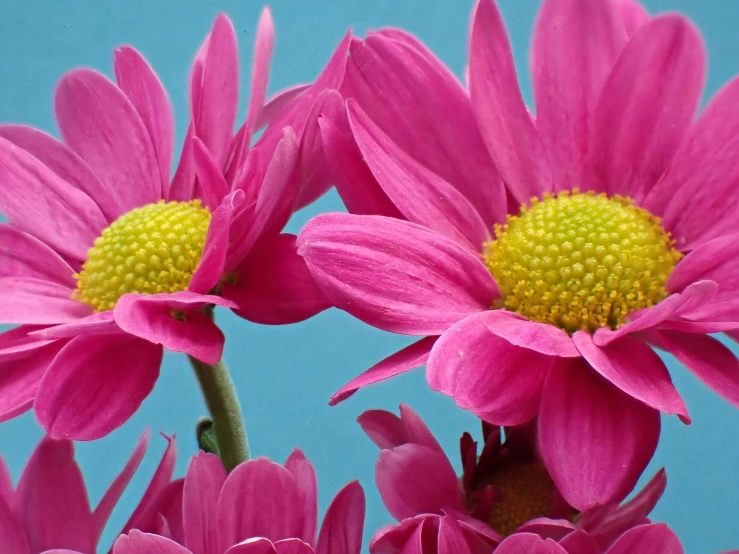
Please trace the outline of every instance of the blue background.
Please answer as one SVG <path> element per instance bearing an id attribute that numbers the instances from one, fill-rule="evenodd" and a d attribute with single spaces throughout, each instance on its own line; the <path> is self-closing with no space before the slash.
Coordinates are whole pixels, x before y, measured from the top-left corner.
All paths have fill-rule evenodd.
<path id="1" fill-rule="evenodd" d="M 336 408 L 326 405 L 330 394 L 355 375 L 408 342 L 406 338 L 388 335 L 363 325 L 333 309 L 309 321 L 287 327 L 259 327 L 221 311 L 217 317 L 228 337 L 225 356 L 231 367 L 245 413 L 252 452 L 283 462 L 294 447 L 302 447 L 318 470 L 321 512 L 343 484 L 358 477 L 367 491 L 368 503 L 364 550 L 374 530 L 391 521 L 374 489 L 373 468 L 378 452 L 355 423 L 355 418 L 369 407 L 396 410 L 400 401 L 410 403 L 424 418 L 457 465 L 458 438 L 464 429 L 479 433 L 475 419 L 457 409 L 452 401 L 428 390 L 421 370 L 364 390 Z M 132 44 L 146 56 L 168 90 L 177 114 L 178 137 L 180 144 L 188 118 L 185 86 L 192 58 L 218 10 L 230 14 L 240 37 L 243 92 L 250 74 L 252 42 L 261 4 L 255 0 L 200 2 L 129 0 L 125 2 L 4 0 L 0 4 L 0 121 L 27 123 L 57 134 L 52 109 L 53 88 L 62 73 L 77 65 L 91 66 L 112 76 L 112 49 L 122 44 Z M 666 465 L 668 473 L 668 490 L 652 517 L 668 522 L 680 535 L 689 553 L 706 553 L 739 546 L 739 484 L 735 471 L 739 464 L 739 414 L 670 359 L 672 376 L 688 404 L 695 423 L 686 428 L 675 418 L 665 418 L 659 451 L 644 477 Z M 278 33 L 269 89 L 273 92 L 294 83 L 311 81 L 321 69 L 350 24 L 359 33 L 382 26 L 404 27 L 422 38 L 459 76 L 464 68 L 471 2 L 455 0 L 276 0 L 271 3 Z M 136 415 L 123 427 L 99 442 L 78 444 L 77 450 L 94 505 L 126 459 L 144 428 L 178 434 L 178 475 L 182 475 L 195 448 L 193 429 L 196 419 L 206 411 L 184 356 L 167 354 L 159 383 Z M 703 31 L 710 57 L 707 98 L 737 72 L 739 2 L 645 1 L 651 12 L 678 10 L 687 13 Z M 16 480 L 41 433 L 31 413 L 0 426 L 0 449 Z M 528 42 L 538 1 L 501 0 L 528 102 L 532 98 L 527 73 Z M 105 551 L 133 509 L 165 445 L 156 434 L 143 466 L 115 512 L 102 544 Z M 334 193 L 295 216 L 288 229 L 295 233 L 308 218 L 320 212 L 343 209 Z M 241 97 L 243 119 L 247 98 Z"/>

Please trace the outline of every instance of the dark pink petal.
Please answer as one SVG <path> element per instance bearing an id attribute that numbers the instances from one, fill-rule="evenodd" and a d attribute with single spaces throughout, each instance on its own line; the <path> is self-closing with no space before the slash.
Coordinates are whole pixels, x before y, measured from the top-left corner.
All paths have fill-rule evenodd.
<path id="1" fill-rule="evenodd" d="M 427 378 L 431 388 L 452 397 L 460 408 L 469 410 L 486 422 L 496 425 L 519 425 L 530 421 L 538 413 L 541 392 L 545 377 L 552 362 L 552 358 L 529 349 L 517 346 L 493 334 L 485 323 L 486 311 L 469 317 L 452 326 L 441 336 L 432 349 L 427 366 Z"/>
<path id="2" fill-rule="evenodd" d="M 145 532 L 153 532 L 168 537 L 180 544 L 184 543 L 184 533 L 182 517 L 183 493 L 183 485 L 184 479 L 178 479 L 167 484 L 146 508 L 137 517 L 133 524 L 127 524 L 125 532 L 135 529 Z"/>
<path id="3" fill-rule="evenodd" d="M 245 462 L 236 467 L 227 478 L 220 497 L 218 512 L 218 523 L 219 551 L 223 552 L 230 546 L 250 537 L 264 537 L 272 541 L 300 536 L 304 528 L 304 516 L 301 492 L 293 475 L 285 468 L 264 458 L 257 458 Z"/>
<path id="4" fill-rule="evenodd" d="M 736 222 L 734 216 L 739 205 L 739 166 L 735 162 L 734 152 L 739 148 L 739 79 L 734 79 L 720 90 L 708 104 L 689 131 L 675 154 L 669 170 L 651 192 L 644 205 L 649 211 L 663 218 L 662 225 L 671 232 L 678 249 L 684 252 L 691 251 L 703 242 L 735 231 Z"/>
<path id="5" fill-rule="evenodd" d="M 551 539 L 543 539 L 537 535 L 529 533 L 515 533 L 502 541 L 495 550 L 496 554 L 533 554 L 568 554 L 566 550 Z M 572 554 L 581 554 L 578 552 Z"/>
<path id="6" fill-rule="evenodd" d="M 30 550 L 29 542 L 24 529 L 22 525 L 14 511 L 14 506 L 9 503 L 8 499 L 0 497 L 0 551 L 12 554 L 35 554 Z"/>
<path id="7" fill-rule="evenodd" d="M 610 0 L 620 17 L 626 32 L 629 37 L 633 35 L 635 31 L 650 19 L 649 12 L 636 0 Z"/>
<path id="8" fill-rule="evenodd" d="M 478 257 L 449 239 L 411 223 L 377 216 L 359 216 L 338 213 L 316 216 L 304 227 L 298 238 L 298 253 L 304 257 L 316 281 L 335 306 L 380 329 L 404 334 L 427 335 L 439 334 L 456 322 L 468 315 L 488 308 L 497 294 L 497 288 L 490 273 Z"/>
<path id="9" fill-rule="evenodd" d="M 236 305 L 221 297 L 204 295 L 183 291 L 178 293 L 148 295 L 132 293 L 122 296 L 118 301 L 114 310 L 115 320 L 122 330 L 156 345 L 160 344 L 172 352 L 184 352 L 208 364 L 214 364 L 220 360 L 225 339 L 224 335 L 209 316 L 201 312 L 202 308 L 212 304 L 233 308 Z"/>
<path id="10" fill-rule="evenodd" d="M 251 89 L 246 124 L 246 134 L 243 139 L 244 148 L 248 148 L 253 134 L 260 127 L 259 123 L 264 110 L 269 78 L 269 68 L 273 50 L 275 33 L 273 19 L 269 7 L 265 6 L 261 13 L 256 35 L 252 64 Z M 273 106 L 271 108 L 279 112 L 281 108 Z M 241 159 L 241 155 L 237 153 L 237 159 Z"/>
<path id="11" fill-rule="evenodd" d="M 192 458 L 185 478 L 183 494 L 183 524 L 185 536 L 185 543 L 189 549 L 198 554 L 219 554 L 218 543 L 217 513 L 219 496 L 227 477 L 223 464 L 217 456 L 202 451 Z"/>
<path id="12" fill-rule="evenodd" d="M 254 537 L 256 538 L 250 538 L 227 549 L 224 554 L 280 554 L 274 544 L 268 539 Z"/>
<path id="13" fill-rule="evenodd" d="M 16 504 L 19 516 L 26 530 L 31 552 L 38 552 L 57 547 L 74 549 L 83 552 L 94 552 L 96 543 L 97 534 L 90 509 L 86 488 L 81 471 L 74 459 L 74 451 L 72 441 L 57 441 L 45 436 L 37 446 L 23 471 L 16 492 Z"/>
<path id="14" fill-rule="evenodd" d="M 56 340 L 75 337 L 80 335 L 91 334 L 114 334 L 123 332 L 116 324 L 113 317 L 113 311 L 97 312 L 85 317 L 80 318 L 68 323 L 46 327 L 32 333 L 36 338 Z"/>
<path id="15" fill-rule="evenodd" d="M 297 538 L 292 539 L 286 539 L 278 541 L 273 544 L 275 550 L 277 554 L 314 554 L 314 550 L 311 545 Z M 230 552 L 231 548 L 228 552 Z"/>
<path id="16" fill-rule="evenodd" d="M 162 348 L 134 337 L 117 335 L 91 335 L 73 338 L 59 353 L 45 373 L 36 396 L 35 413 L 41 425 L 52 437 L 79 440 L 92 440 L 105 436 L 128 420 L 151 391 L 158 377 L 163 353 Z"/>
<path id="17" fill-rule="evenodd" d="M 352 39 L 345 79 L 340 90 L 346 98 L 352 98 L 388 138 L 411 159 L 449 186 L 456 188 L 478 212 L 485 225 L 492 229 L 493 224 L 505 220 L 505 191 L 499 175 L 488 153 L 477 126 L 468 95 L 451 71 L 436 57 L 417 41 L 413 46 L 382 33 L 370 33 L 366 41 Z M 448 118 L 442 114 L 455 114 Z"/>
<path id="18" fill-rule="evenodd" d="M 168 198 L 169 180 L 174 150 L 174 116 L 172 107 L 165 89 L 154 71 L 140 53 L 131 47 L 123 46 L 115 51 L 114 69 L 117 83 L 126 95 L 138 113 L 148 132 L 157 158 L 161 179 L 162 198 Z"/>
<path id="19" fill-rule="evenodd" d="M 734 233 L 710 240 L 702 243 L 681 259 L 669 277 L 666 287 L 669 292 L 681 292 L 695 282 L 706 280 L 715 281 L 718 285 L 718 289 L 713 301 L 732 300 L 736 298 L 736 294 L 739 289 L 739 235 Z"/>
<path id="20" fill-rule="evenodd" d="M 0 455 L 0 502 L 6 502 L 8 510 L 9 512 L 14 501 L 13 500 L 15 492 L 13 483 L 8 466 L 4 459 Z"/>
<path id="21" fill-rule="evenodd" d="M 72 150 L 52 136 L 44 132 L 29 126 L 8 124 L 0 126 L 0 136 L 25 150 L 33 156 L 62 179 L 88 195 L 98 206 L 108 222 L 112 222 L 122 213 L 115 200 L 113 194 L 101 181 L 94 171 Z"/>
<path id="22" fill-rule="evenodd" d="M 667 169 L 697 110 L 705 80 L 706 68 L 706 53 L 698 30 L 686 19 L 677 15 L 669 14 L 653 18 L 638 30 L 623 51 L 606 82 L 594 115 L 590 186 L 596 190 L 630 197 L 639 203 Z M 607 6 L 606 2 L 586 3 L 595 6 Z M 537 128 L 541 130 L 541 116 L 537 115 Z"/>
<path id="23" fill-rule="evenodd" d="M 492 333 L 516 346 L 522 347 L 548 356 L 565 357 L 579 357 L 579 353 L 572 340 L 565 332 L 549 324 L 533 322 L 517 314 L 503 310 L 494 310 L 486 312 L 482 317 L 485 324 Z"/>
<path id="24" fill-rule="evenodd" d="M 585 331 L 577 331 L 572 337 L 579 351 L 592 368 L 612 384 L 633 398 L 666 414 L 677 414 L 686 424 L 690 422 L 687 407 L 672 383 L 669 373 L 659 355 L 644 341 L 630 336 L 625 336 L 602 347 L 596 346 L 590 333 Z"/>
<path id="25" fill-rule="evenodd" d="M 552 175 L 544 148 L 521 96 L 519 88 L 510 44 L 502 18 L 493 0 L 480 0 L 474 12 L 470 42 L 469 88 L 473 107 L 488 150 L 510 192 L 519 203 L 527 202 L 533 197 L 553 189 Z"/>
<path id="26" fill-rule="evenodd" d="M 666 349 L 709 387 L 726 400 L 735 406 L 739 406 L 739 362 L 733 352 L 716 339 L 709 336 L 668 330 L 659 330 L 660 346 Z"/>
<path id="27" fill-rule="evenodd" d="M 79 261 L 86 259 L 87 250 L 92 246 L 95 239 L 108 224 L 99 208 L 91 198 L 71 184 L 65 181 L 27 152 L 9 141 L 0 138 L 0 181 L 3 185 L 0 189 L 0 210 L 11 223 L 44 242 L 66 257 Z"/>
<path id="28" fill-rule="evenodd" d="M 556 190 L 569 190 L 583 184 L 582 171 L 590 143 L 593 113 L 604 83 L 620 51 L 626 43 L 627 37 L 617 13 L 607 1 L 573 0 L 546 0 L 539 11 L 533 36 L 531 65 L 536 109 L 536 128 L 550 160 Z"/>
<path id="29" fill-rule="evenodd" d="M 148 131 L 137 111 L 121 89 L 103 75 L 89 69 L 75 69 L 64 75 L 57 88 L 55 99 L 55 111 L 60 131 L 65 143 L 89 164 L 113 196 L 122 214 L 134 208 L 162 199 L 161 177 L 156 153 Z"/>
<path id="30" fill-rule="evenodd" d="M 632 554 L 636 552 L 648 552 L 651 554 L 685 554 L 679 539 L 671 529 L 662 523 L 658 524 L 649 524 L 636 527 L 626 532 L 608 549 L 607 554 Z"/>
<path id="31" fill-rule="evenodd" d="M 215 210 L 230 190 L 221 170 L 201 139 L 197 137 L 193 137 L 192 141 L 193 157 L 193 161 L 196 171 L 201 194 L 203 198 L 203 204 L 211 210 Z"/>
<path id="32" fill-rule="evenodd" d="M 438 521 L 441 516 L 428 514 L 406 519 L 395 525 L 388 525 L 378 530 L 374 535 L 369 544 L 369 549 L 370 553 L 401 552 L 404 554 L 422 554 L 421 537 L 424 528 L 438 528 Z"/>
<path id="33" fill-rule="evenodd" d="M 17 324 L 53 324 L 70 322 L 88 316 L 93 311 L 90 307 L 72 298 L 72 290 L 66 286 L 42 279 L 18 277 L 0 277 L 0 323 Z"/>
<path id="34" fill-rule="evenodd" d="M 584 510 L 596 504 L 620 500 L 631 491 L 656 449 L 660 431 L 660 419 L 659 412 L 624 394 L 598 376 L 585 362 L 578 359 L 559 359 L 548 372 L 542 395 L 538 434 L 542 457 L 555 483 L 567 502 L 577 509 Z"/>
<path id="35" fill-rule="evenodd" d="M 286 469 L 294 476 L 298 488 L 301 494 L 304 518 L 304 523 L 303 532 L 297 537 L 310 544 L 315 544 L 318 516 L 317 480 L 314 468 L 300 449 L 295 449 L 288 458 L 284 464 Z"/>
<path id="36" fill-rule="evenodd" d="M 353 100 L 348 100 L 347 107 L 353 134 L 365 161 L 382 189 L 406 219 L 434 230 L 461 243 L 476 253 L 480 252 L 484 243 L 490 239 L 486 225 L 465 196 L 443 179 L 417 162 L 394 143 L 368 116 Z"/>
<path id="37" fill-rule="evenodd" d="M 74 277 L 74 271 L 68 263 L 52 249 L 44 243 L 31 235 L 11 225 L 5 224 L 0 224 L 0 278 L 8 277 L 34 278 L 53 282 L 72 290 L 77 286 Z"/>
<path id="38" fill-rule="evenodd" d="M 331 398 L 329 405 L 334 405 L 353 395 L 360 388 L 381 381 L 419 367 L 427 362 L 430 350 L 438 337 L 433 336 L 424 338 L 414 343 L 381 361 L 339 389 Z"/>
<path id="39" fill-rule="evenodd" d="M 565 536 L 571 533 L 577 529 L 572 523 L 567 520 L 562 519 L 536 518 L 525 523 L 518 528 L 516 532 L 521 533 L 525 532 L 530 533 L 534 533 L 544 538 L 550 538 L 557 541 L 561 540 Z"/>
<path id="40" fill-rule="evenodd" d="M 262 109 L 256 122 L 255 129 L 260 129 L 267 126 L 277 119 L 290 108 L 311 85 L 309 84 L 302 84 L 289 87 L 280 91 L 267 100 Z"/>
<path id="41" fill-rule="evenodd" d="M 568 553 L 577 554 L 601 554 L 602 550 L 597 540 L 592 536 L 578 529 L 563 538 L 559 543 Z"/>
<path id="42" fill-rule="evenodd" d="M 450 516 L 446 516 L 441 519 L 439 526 L 438 543 L 438 552 L 441 554 L 473 554 L 474 552 L 470 546 L 466 538 L 463 530 L 455 519 Z"/>
<path id="43" fill-rule="evenodd" d="M 369 410 L 360 415 L 357 421 L 371 440 L 381 449 L 391 449 L 407 443 L 422 445 L 443 454 L 443 450 L 419 415 L 406 404 L 400 404 L 400 417 L 383 410 Z"/>
<path id="44" fill-rule="evenodd" d="M 316 554 L 359 554 L 361 549 L 364 519 L 365 519 L 365 496 L 362 488 L 358 481 L 353 481 L 345 486 L 336 496 L 327 510 L 320 531 L 315 550 Z"/>
<path id="45" fill-rule="evenodd" d="M 284 324 L 298 322 L 309 318 L 330 307 L 330 302 L 315 282 L 303 258 L 297 254 L 296 236 L 288 233 L 268 237 L 261 241 L 251 250 L 246 258 L 221 285 L 221 295 L 235 302 L 239 307 L 235 312 L 247 320 L 263 324 Z"/>
<path id="46" fill-rule="evenodd" d="M 447 510 L 464 512 L 465 508 L 456 473 L 445 454 L 418 444 L 407 443 L 391 450 L 381 450 L 375 469 L 376 485 L 387 511 L 398 521 L 421 514 L 430 513 L 440 514 Z"/>
<path id="47" fill-rule="evenodd" d="M 192 554 L 191 551 L 164 537 L 157 535 L 141 532 L 133 529 L 128 535 L 121 535 L 114 544 L 112 551 L 113 554 Z"/>

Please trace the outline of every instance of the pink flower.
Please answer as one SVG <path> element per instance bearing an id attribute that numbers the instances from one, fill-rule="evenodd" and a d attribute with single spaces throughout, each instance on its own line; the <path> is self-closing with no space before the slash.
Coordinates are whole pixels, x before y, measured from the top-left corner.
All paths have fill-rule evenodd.
<path id="1" fill-rule="evenodd" d="M 347 106 L 319 120 L 328 160 L 349 213 L 316 216 L 298 236 L 299 252 L 333 304 L 380 330 L 426 337 L 389 357 L 343 387 L 331 400 L 338 403 L 359 388 L 426 364 L 428 384 L 492 425 L 517 426 L 538 418 L 538 441 L 546 467 L 566 500 L 578 509 L 622 499 L 632 488 L 655 451 L 660 431 L 660 412 L 689 421 L 688 411 L 654 345 L 670 353 L 723 398 L 739 406 L 739 360 L 709 333 L 739 330 L 736 277 L 739 267 L 735 210 L 739 202 L 739 164 L 739 79 L 726 84 L 694 122 L 705 76 L 705 49 L 697 29 L 679 14 L 648 17 L 638 9 L 627 31 L 622 8 L 638 5 L 581 0 L 544 0 L 533 36 L 532 67 L 536 117 L 526 109 L 519 90 L 510 45 L 500 14 L 492 0 L 480 0 L 474 10 L 470 43 L 469 93 L 416 38 L 391 28 L 370 34 L 365 41 L 353 37 L 342 90 Z"/>
<path id="2" fill-rule="evenodd" d="M 174 143 L 174 122 L 169 98 L 154 72 L 138 51 L 126 46 L 116 51 L 114 66 L 117 84 L 91 69 L 76 69 L 64 75 L 56 91 L 55 108 L 63 143 L 36 129 L 20 125 L 0 125 L 0 209 L 11 222 L 0 226 L 0 322 L 22 325 L 0 337 L 0 420 L 11 418 L 33 407 L 42 426 L 53 438 L 98 439 L 124 423 L 148 395 L 157 380 L 164 349 L 186 353 L 209 364 L 220 360 L 225 338 L 208 315 L 215 305 L 231 308 L 250 321 L 272 324 L 300 321 L 329 306 L 296 252 L 294 235 L 280 233 L 296 205 L 310 201 L 327 188 L 320 161 L 311 162 L 307 154 L 314 149 L 318 115 L 309 113 L 320 91 L 342 78 L 345 55 L 336 57 L 313 86 L 285 92 L 264 106 L 274 32 L 270 12 L 264 9 L 257 33 L 251 95 L 246 124 L 234 135 L 238 97 L 238 56 L 235 31 L 228 17 L 220 14 L 194 62 L 191 81 L 192 118 L 177 171 L 169 182 Z M 252 133 L 271 122 L 254 148 L 250 148 Z"/>
<path id="3" fill-rule="evenodd" d="M 162 554 L 186 554 L 191 552 L 201 554 L 272 554 L 288 552 L 302 554 L 360 554 L 365 505 L 364 494 L 358 482 L 351 482 L 339 492 L 327 510 L 317 540 L 317 487 L 314 469 L 300 450 L 295 450 L 283 467 L 262 457 L 239 464 L 228 476 L 216 455 L 201 453 L 193 458 L 186 474 L 181 506 L 182 526 L 179 530 L 165 530 L 156 535 L 133 531 L 117 540 L 112 554 L 147 554 L 155 551 Z"/>
<path id="4" fill-rule="evenodd" d="M 441 447 L 418 415 L 406 405 L 400 405 L 400 417 L 382 410 L 367 411 L 357 419 L 369 438 L 382 449 L 376 467 L 377 487 L 388 511 L 399 523 L 380 530 L 369 545 L 372 553 L 392 553 L 401 551 L 424 533 L 441 532 L 444 519 L 453 519 L 463 532 L 466 541 L 473 550 L 490 549 L 514 533 L 530 533 L 560 541 L 570 535 L 584 536 L 601 551 L 606 551 L 623 533 L 636 526 L 649 523 L 647 516 L 663 493 L 666 483 L 663 469 L 637 494 L 622 506 L 615 502 L 593 507 L 581 513 L 566 503 L 541 462 L 528 427 L 506 428 L 506 442 L 501 444 L 501 431 L 483 423 L 484 446 L 478 458 L 477 445 L 466 432 L 460 440 L 463 474 L 459 479 Z"/>
<path id="5" fill-rule="evenodd" d="M 37 554 L 50 549 L 68 549 L 90 554 L 96 552 L 98 542 L 112 512 L 142 460 L 147 448 L 149 437 L 145 432 L 123 469 L 104 494 L 97 507 L 91 511 L 82 474 L 74 458 L 73 442 L 66 440 L 58 441 L 46 436 L 37 446 L 27 464 L 15 491 L 4 461 L 0 457 L 0 552 L 8 554 Z M 154 528 L 153 514 L 167 514 L 170 508 L 165 500 L 182 490 L 182 480 L 171 482 L 176 456 L 174 442 L 168 439 L 169 444 L 144 496 L 124 529 L 137 528 Z"/>

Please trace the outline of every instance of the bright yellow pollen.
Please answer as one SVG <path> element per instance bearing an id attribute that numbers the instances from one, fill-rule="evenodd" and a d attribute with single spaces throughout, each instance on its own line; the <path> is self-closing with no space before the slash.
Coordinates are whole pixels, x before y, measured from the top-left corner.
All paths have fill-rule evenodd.
<path id="1" fill-rule="evenodd" d="M 185 291 L 200 261 L 211 216 L 207 208 L 202 207 L 199 199 L 189 202 L 160 202 L 137 208 L 121 216 L 102 232 L 88 252 L 88 258 L 79 274 L 75 276 L 78 282 L 77 287 L 73 294 L 74 298 L 89 305 L 97 312 L 112 309 L 122 295 L 133 292 L 149 294 Z"/>
<path id="2" fill-rule="evenodd" d="M 630 312 L 655 305 L 666 297 L 665 283 L 682 254 L 675 250 L 669 234 L 661 228 L 660 220 L 624 197 L 590 193 L 581 194 L 575 189 L 571 194 L 564 192 L 556 196 L 546 195 L 543 201 L 532 199 L 530 207 L 522 206 L 520 216 L 509 216 L 506 225 L 496 225 L 496 239 L 486 244 L 483 254 L 485 262 L 498 283 L 502 298 L 494 307 L 504 307 L 534 321 L 549 323 L 571 333 L 580 330 L 594 331 L 601 327 L 618 328 Z"/>

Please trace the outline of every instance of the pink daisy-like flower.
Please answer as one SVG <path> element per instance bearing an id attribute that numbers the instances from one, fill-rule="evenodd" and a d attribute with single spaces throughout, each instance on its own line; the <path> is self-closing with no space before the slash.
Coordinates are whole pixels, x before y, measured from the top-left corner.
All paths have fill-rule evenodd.
<path id="1" fill-rule="evenodd" d="M 506 440 L 501 444 L 501 429 L 483 424 L 484 446 L 478 458 L 477 443 L 465 432 L 460 440 L 463 474 L 459 479 L 451 463 L 430 431 L 416 413 L 406 405 L 400 405 L 400 417 L 382 410 L 370 410 L 361 415 L 358 421 L 371 440 L 382 449 L 376 467 L 377 487 L 388 511 L 400 522 L 380 530 L 369 545 L 372 553 L 392 553 L 401 551 L 426 533 L 439 531 L 445 518 L 452 518 L 460 525 L 470 546 L 491 549 L 513 533 L 535 533 L 544 538 L 560 540 L 574 533 L 587 534 L 588 540 L 604 551 L 627 530 L 649 522 L 647 516 L 662 495 L 667 482 L 663 469 L 634 497 L 622 505 L 615 502 L 594 507 L 580 513 L 565 502 L 539 458 L 531 434 L 532 427 L 505 428 Z"/>
<path id="2" fill-rule="evenodd" d="M 87 554 L 93 554 L 111 514 L 140 464 L 146 452 L 149 436 L 145 433 L 122 470 L 104 494 L 94 511 L 90 507 L 87 492 L 80 469 L 75 460 L 73 442 L 66 440 L 57 441 L 47 436 L 37 446 L 27 464 L 15 490 L 4 462 L 0 457 L 0 552 L 7 554 L 37 554 L 52 549 L 71 549 Z M 170 507 L 161 499 L 170 499 L 182 486 L 182 480 L 170 482 L 177 456 L 174 443 L 171 439 L 146 491 L 123 531 L 133 528 L 156 529 L 154 514 L 168 514 Z"/>
<path id="3" fill-rule="evenodd" d="M 347 110 L 337 110 L 319 120 L 328 160 L 349 213 L 316 216 L 298 236 L 299 252 L 333 305 L 382 330 L 426 337 L 386 359 L 343 387 L 331 400 L 336 403 L 364 386 L 426 364 L 429 386 L 454 398 L 457 404 L 494 425 L 517 426 L 538 418 L 538 444 L 549 473 L 569 504 L 579 509 L 624 498 L 653 455 L 660 434 L 660 412 L 689 421 L 688 411 L 654 346 L 666 350 L 726 400 L 739 406 L 739 360 L 710 333 L 739 329 L 737 204 L 739 171 L 739 79 L 729 82 L 694 121 L 705 77 L 705 50 L 697 29 L 676 13 L 650 18 L 633 2 L 544 0 L 533 37 L 532 69 L 537 115 L 528 112 L 518 87 L 510 45 L 501 17 L 493 0 L 480 0 L 474 11 L 470 43 L 469 93 L 420 41 L 398 30 L 383 30 L 352 42 L 342 90 Z"/>
<path id="4" fill-rule="evenodd" d="M 264 106 L 274 32 L 270 12 L 264 9 L 257 33 L 251 96 L 246 124 L 234 135 L 238 96 L 238 55 L 235 31 L 228 17 L 220 15 L 194 61 L 191 83 L 192 118 L 176 173 L 170 183 L 174 136 L 172 108 L 166 93 L 152 69 L 137 51 L 127 46 L 116 51 L 114 66 L 117 84 L 91 69 L 78 69 L 65 74 L 56 90 L 55 109 L 63 143 L 34 128 L 18 125 L 0 125 L 0 210 L 11 222 L 0 226 L 0 323 L 22 325 L 0 336 L 0 421 L 34 408 L 41 425 L 52 437 L 91 440 L 107 434 L 129 418 L 152 389 L 158 376 L 164 348 L 185 353 L 206 363 L 216 363 L 222 355 L 224 337 L 207 313 L 216 305 L 230 308 L 251 321 L 272 324 L 300 321 L 329 306 L 296 252 L 294 235 L 280 233 L 295 207 L 311 200 L 326 189 L 325 171 L 306 155 L 315 148 L 318 127 L 311 110 L 322 88 L 338 86 L 346 56 L 338 53 L 314 85 L 286 91 Z M 271 124 L 251 149 L 252 134 L 267 122 Z"/>
<path id="5" fill-rule="evenodd" d="M 219 458 L 211 454 L 201 453 L 192 459 L 185 478 L 181 506 L 182 526 L 178 529 L 163 529 L 157 535 L 133 531 L 115 541 L 112 554 L 147 554 L 154 552 L 165 554 L 275 554 L 279 553 L 312 554 L 360 554 L 365 507 L 364 493 L 358 482 L 349 483 L 336 496 L 327 510 L 317 539 L 317 485 L 314 468 L 300 450 L 295 450 L 283 466 L 264 458 L 250 460 L 239 465 L 228 476 Z"/>

